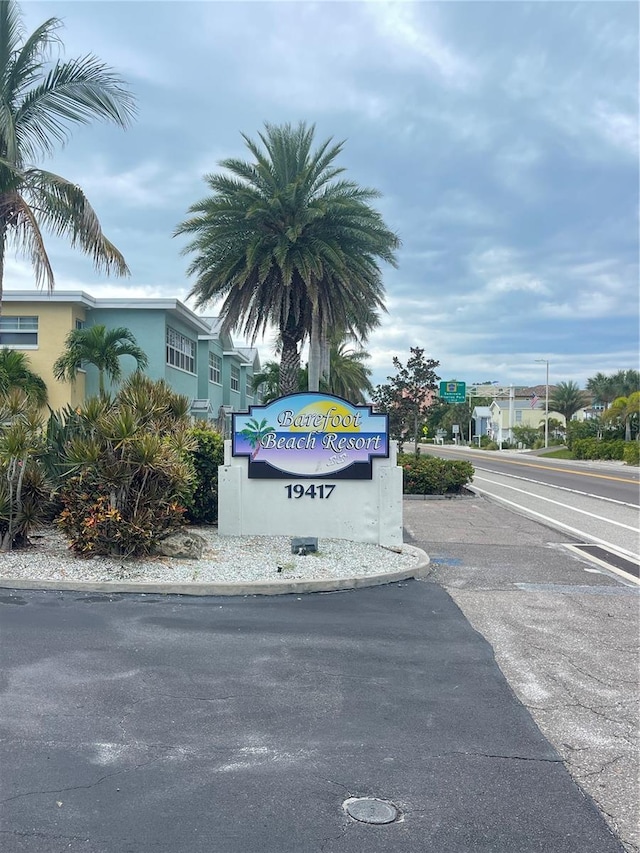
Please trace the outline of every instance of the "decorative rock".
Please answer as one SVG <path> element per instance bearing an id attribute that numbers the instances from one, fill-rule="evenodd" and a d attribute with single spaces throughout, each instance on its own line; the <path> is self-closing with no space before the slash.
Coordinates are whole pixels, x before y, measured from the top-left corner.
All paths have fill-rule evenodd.
<path id="1" fill-rule="evenodd" d="M 179 532 L 170 535 L 159 541 L 155 547 L 154 553 L 165 556 L 177 558 L 194 559 L 201 559 L 207 541 L 200 534 L 189 532 Z"/>

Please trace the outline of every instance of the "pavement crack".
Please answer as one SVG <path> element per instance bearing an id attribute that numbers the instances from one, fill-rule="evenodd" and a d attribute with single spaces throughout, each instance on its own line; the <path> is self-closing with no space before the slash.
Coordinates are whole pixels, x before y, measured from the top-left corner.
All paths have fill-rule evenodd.
<path id="1" fill-rule="evenodd" d="M 164 757 L 156 757 L 148 761 L 137 764 L 130 768 L 125 768 L 102 776 L 93 782 L 88 784 L 71 786 L 67 787 L 41 790 L 29 791 L 14 795 L 10 797 L 0 800 L 0 804 L 7 803 L 19 799 L 30 796 L 65 793 L 70 791 L 91 789 L 109 778 L 130 773 L 164 759 Z"/>
<path id="2" fill-rule="evenodd" d="M 328 780 L 323 780 L 330 784 L 332 784 L 342 788 L 350 797 L 354 796 L 354 795 L 349 789 L 349 788 L 342 783 L 333 780 L 327 779 Z"/>

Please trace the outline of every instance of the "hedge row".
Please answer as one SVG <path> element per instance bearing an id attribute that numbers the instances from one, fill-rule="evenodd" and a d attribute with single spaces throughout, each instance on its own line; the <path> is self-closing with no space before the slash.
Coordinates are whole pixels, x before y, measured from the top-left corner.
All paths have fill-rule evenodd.
<path id="1" fill-rule="evenodd" d="M 605 440 L 599 440 L 596 438 L 584 438 L 574 440 L 572 449 L 576 459 L 587 460 L 591 459 L 610 460 L 620 460 L 624 459 L 625 443 L 624 439 Z"/>
<path id="2" fill-rule="evenodd" d="M 447 460 L 428 455 L 398 454 L 398 464 L 404 469 L 404 495 L 459 494 L 472 479 L 474 472 L 473 466 L 470 462 L 462 460 Z"/>

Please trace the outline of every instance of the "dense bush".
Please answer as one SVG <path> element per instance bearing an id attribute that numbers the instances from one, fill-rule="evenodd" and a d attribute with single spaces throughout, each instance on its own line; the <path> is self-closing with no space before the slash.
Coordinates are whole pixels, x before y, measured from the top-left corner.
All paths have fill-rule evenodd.
<path id="1" fill-rule="evenodd" d="M 610 460 L 622 460 L 624 455 L 625 443 L 623 439 L 605 440 L 599 440 L 596 438 L 584 438 L 572 440 L 572 450 L 576 459 L 587 460 L 591 459 Z"/>
<path id="2" fill-rule="evenodd" d="M 636 440 L 637 441 L 627 442 L 625 444 L 623 457 L 624 461 L 627 465 L 640 466 L 640 442 Z"/>
<path id="3" fill-rule="evenodd" d="M 415 495 L 444 494 L 458 494 L 471 481 L 474 471 L 472 463 L 462 460 L 447 460 L 425 454 L 418 456 L 411 454 L 399 454 L 398 463 L 404 469 L 404 493 Z"/>
<path id="4" fill-rule="evenodd" d="M 195 441 L 195 447 L 187 453 L 194 472 L 194 487 L 193 494 L 187 505 L 187 521 L 196 524 L 211 524 L 216 522 L 218 517 L 218 466 L 223 464 L 224 458 L 224 438 L 216 431 L 210 428 L 205 424 L 200 424 L 189 430 L 188 435 Z"/>
<path id="5" fill-rule="evenodd" d="M 188 456 L 196 444 L 189 434 L 189 400 L 175 394 L 164 382 L 153 382 L 145 377 L 130 377 L 114 400 L 102 398 L 90 400 L 59 429 L 48 431 L 57 435 L 59 459 L 56 466 L 62 483 L 58 492 L 63 507 L 58 523 L 68 537 L 74 552 L 91 555 L 136 556 L 150 553 L 159 539 L 178 527 L 183 521 L 186 506 L 191 501 L 193 472 Z"/>

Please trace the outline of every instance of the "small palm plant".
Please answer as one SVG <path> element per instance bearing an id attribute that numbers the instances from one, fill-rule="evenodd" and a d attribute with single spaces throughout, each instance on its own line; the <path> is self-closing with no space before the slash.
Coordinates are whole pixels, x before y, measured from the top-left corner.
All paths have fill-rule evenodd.
<path id="1" fill-rule="evenodd" d="M 247 421 L 247 427 L 239 432 L 249 443 L 252 449 L 251 461 L 255 460 L 262 445 L 262 441 L 267 435 L 275 433 L 275 429 L 267 424 L 267 420 L 263 418 L 260 422 L 253 418 Z"/>
<path id="2" fill-rule="evenodd" d="M 44 434 L 42 421 L 37 405 L 18 389 L 14 389 L 0 401 L 0 551 L 8 551 L 15 547 L 25 547 L 28 543 L 28 534 L 47 520 L 52 487 L 41 461 L 41 456 L 44 449 Z"/>
<path id="3" fill-rule="evenodd" d="M 135 337 L 129 329 L 122 327 L 107 329 L 105 325 L 98 324 L 86 328 L 74 329 L 67 335 L 64 351 L 54 363 L 53 368 L 54 376 L 61 381 L 74 381 L 80 369 L 86 364 L 92 364 L 98 369 L 99 391 L 102 396 L 105 391 L 105 374 L 113 384 L 119 382 L 122 376 L 121 358 L 128 355 L 134 359 L 137 369 L 144 369 L 148 363 L 147 356 L 137 344 Z"/>

